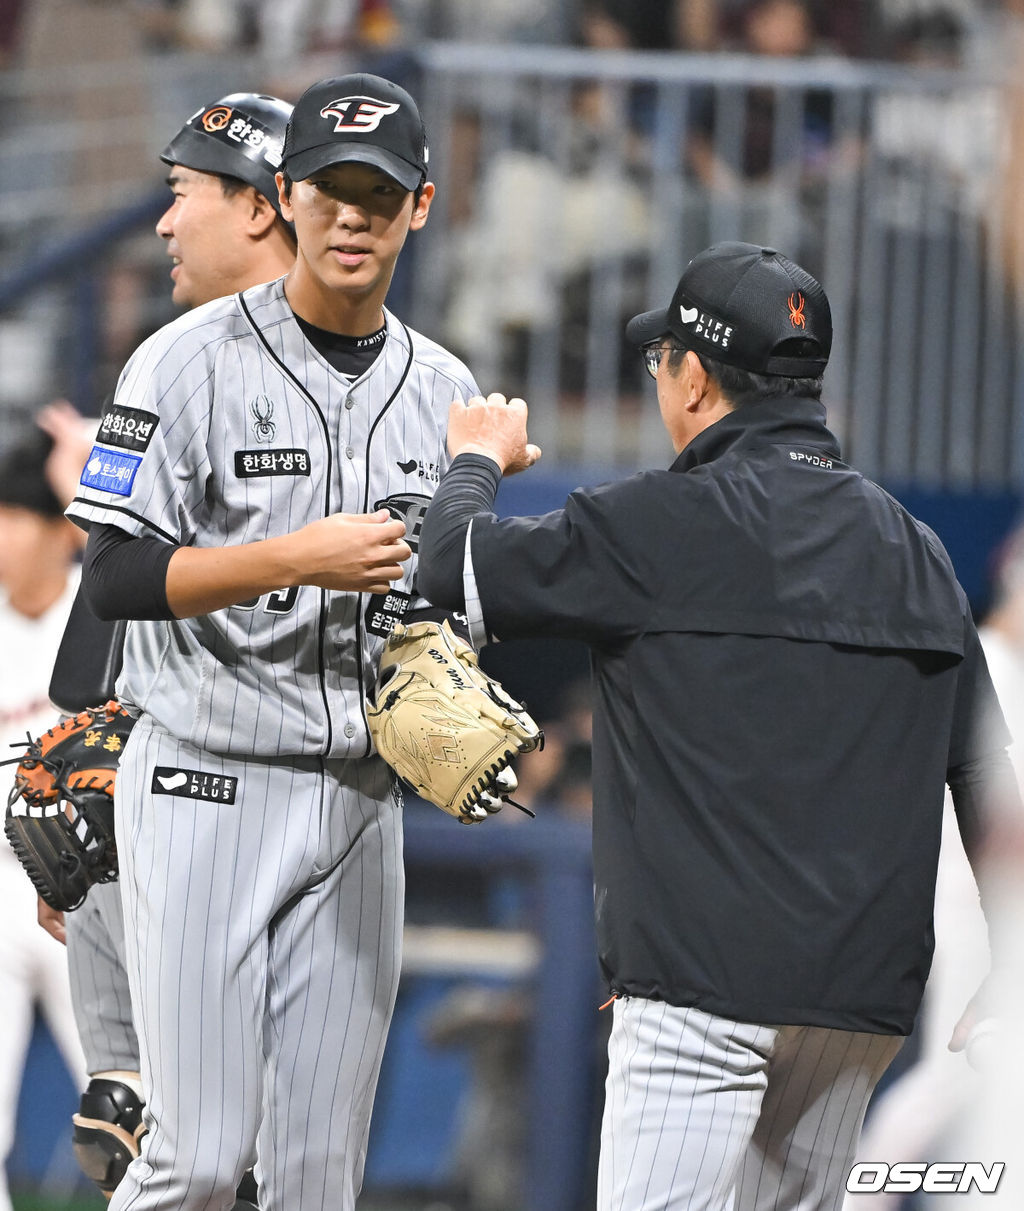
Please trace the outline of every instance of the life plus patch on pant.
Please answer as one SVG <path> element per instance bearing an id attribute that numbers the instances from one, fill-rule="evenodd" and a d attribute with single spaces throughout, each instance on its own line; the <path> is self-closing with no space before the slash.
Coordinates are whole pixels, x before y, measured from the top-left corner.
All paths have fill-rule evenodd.
<path id="1" fill-rule="evenodd" d="M 154 770 L 151 786 L 151 793 L 230 804 L 235 802 L 238 778 L 234 777 L 182 768 L 156 766 Z"/>

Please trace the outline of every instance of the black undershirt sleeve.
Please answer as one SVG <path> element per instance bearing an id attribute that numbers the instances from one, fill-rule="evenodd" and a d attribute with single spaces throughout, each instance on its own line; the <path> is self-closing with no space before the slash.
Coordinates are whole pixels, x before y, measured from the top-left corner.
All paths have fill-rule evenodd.
<path id="1" fill-rule="evenodd" d="M 167 566 L 177 547 L 155 538 L 133 536 L 115 526 L 93 523 L 90 527 L 88 540 L 83 560 L 82 587 L 92 612 L 102 620 L 125 619 L 151 619 L 170 620 L 175 617 L 167 603 L 166 586 Z"/>
<path id="2" fill-rule="evenodd" d="M 466 531 L 472 518 L 482 513 L 490 515 L 502 476 L 499 466 L 490 458 L 475 454 L 459 454 L 445 474 L 426 511 L 420 534 L 420 564 L 418 574 L 419 591 L 434 605 L 454 610 L 464 609 L 463 573 Z"/>

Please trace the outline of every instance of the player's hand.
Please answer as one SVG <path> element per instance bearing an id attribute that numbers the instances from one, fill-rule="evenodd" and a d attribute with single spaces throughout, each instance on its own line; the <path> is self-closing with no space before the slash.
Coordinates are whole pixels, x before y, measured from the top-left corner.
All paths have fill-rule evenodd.
<path id="1" fill-rule="evenodd" d="M 77 491 L 80 477 L 93 445 L 92 432 L 95 428 L 95 422 L 87 422 L 67 400 L 58 399 L 40 409 L 36 416 L 36 423 L 53 440 L 53 447 L 46 461 L 45 473 L 49 486 L 64 507 L 70 504 Z"/>
<path id="2" fill-rule="evenodd" d="M 37 897 L 37 921 L 40 926 L 60 943 L 66 945 L 65 917 L 63 912 L 49 906 L 41 897 Z"/>
<path id="3" fill-rule="evenodd" d="M 457 400 L 450 406 L 448 432 L 448 447 L 453 458 L 461 453 L 477 453 L 492 458 L 501 468 L 503 474 L 510 475 L 529 468 L 541 457 L 540 447 L 529 443 L 526 426 L 528 410 L 525 402 L 517 397 L 508 401 L 500 393 L 493 393 L 487 397 L 473 396 L 467 403 Z"/>
<path id="4" fill-rule="evenodd" d="M 298 561 L 300 576 L 296 582 L 338 591 L 384 593 L 404 574 L 401 564 L 410 558 L 411 550 L 404 538 L 406 528 L 404 522 L 394 519 L 386 508 L 370 515 L 334 514 L 305 526 L 290 537 L 294 543 L 293 557 Z"/>
<path id="5" fill-rule="evenodd" d="M 956 1024 L 948 1043 L 948 1051 L 957 1052 L 963 1051 L 971 1031 L 978 1021 L 977 1011 L 972 1000 Z"/>
<path id="6" fill-rule="evenodd" d="M 996 1010 L 995 979 L 991 971 L 972 998 L 955 1027 L 948 1045 L 949 1050 L 955 1052 L 965 1051 L 969 1065 L 977 1071 L 985 1071 L 993 1066 L 999 1054 L 1001 1029 Z"/>

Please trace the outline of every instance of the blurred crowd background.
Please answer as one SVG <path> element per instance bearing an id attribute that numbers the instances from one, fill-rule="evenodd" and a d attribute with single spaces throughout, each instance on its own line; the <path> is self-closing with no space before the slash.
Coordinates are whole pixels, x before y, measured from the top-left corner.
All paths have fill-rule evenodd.
<path id="1" fill-rule="evenodd" d="M 775 246 L 822 278 L 832 302 L 837 337 L 823 397 L 848 459 L 894 492 L 946 541 L 978 617 L 1000 618 L 1007 701 L 1024 687 L 1024 579 L 1016 534 L 1024 473 L 1024 0 L 0 0 L 0 452 L 62 497 L 68 490 L 66 453 L 98 413 L 128 355 L 145 336 L 173 317 L 166 251 L 152 226 L 169 201 L 158 153 L 191 113 L 232 90 L 265 91 L 292 101 L 313 79 L 365 68 L 401 82 L 421 100 L 438 191 L 428 227 L 409 244 L 388 304 L 411 325 L 463 355 L 483 388 L 526 396 L 542 467 L 503 487 L 498 506 L 511 513 L 555 508 L 573 486 L 671 461 L 648 379 L 622 332 L 626 318 L 668 297 L 687 258 L 716 239 L 744 239 Z M 484 838 L 437 830 L 432 808 L 409 806 L 409 917 L 406 971 L 374 1124 L 364 1205 L 456 1211 L 583 1211 L 592 1201 L 594 1127 L 600 1110 L 604 1021 L 589 922 L 590 735 L 585 652 L 566 645 L 520 644 L 490 649 L 484 660 L 547 726 L 547 748 L 521 762 L 522 799 L 539 813 L 534 823 L 506 810 Z M 72 1162 L 66 1124 L 77 1098 L 46 1030 L 33 1034 L 8 1170 L 17 1211 L 98 1204 Z M 978 1113 L 919 1097 L 913 1139 L 882 1134 L 929 1159 L 948 1159 L 982 1122 L 1022 1134 L 1022 1111 L 1003 1080 L 974 1089 Z M 983 945 L 943 892 L 955 985 L 928 1026 L 940 1038 Z M 12 528 L 0 528 L 0 585 L 11 613 L 54 543 L 46 526 L 16 561 Z M 1010 922 L 1022 865 L 1019 821 L 1000 822 L 999 863 Z M 0 486 L 0 522 L 25 520 L 26 495 Z M 27 975 L 6 970 L 0 980 L 23 979 L 27 996 L 46 1001 Z M 0 708 L 17 672 L 0 661 Z M 26 462 L 42 418 L 51 443 Z M 968 1080 L 962 1055 L 939 1083 Z M 914 1038 L 892 1080 L 923 1052 Z M 59 554 L 73 579 L 74 544 Z"/>
<path id="2" fill-rule="evenodd" d="M 261 89 L 292 100 L 311 79 L 361 66 L 398 79 L 418 95 L 429 127 L 437 203 L 392 299 L 410 321 L 465 356 L 481 382 L 528 395 L 548 460 L 625 468 L 660 456 L 665 438 L 645 399 L 639 361 L 622 341 L 622 320 L 672 288 L 682 260 L 717 238 L 745 238 L 777 246 L 824 278 L 834 306 L 838 338 L 828 379 L 832 415 L 853 460 L 876 477 L 941 487 L 1010 487 L 1021 474 L 1018 286 L 1024 275 L 1021 212 L 1018 0 L 323 0 L 4 0 L 0 52 L 6 66 L 0 81 L 0 255 L 0 351 L 6 370 L 0 407 L 19 407 L 56 392 L 91 413 L 140 339 L 172 315 L 163 250 L 151 237 L 149 201 L 163 176 L 156 154 L 187 114 L 226 91 Z"/>

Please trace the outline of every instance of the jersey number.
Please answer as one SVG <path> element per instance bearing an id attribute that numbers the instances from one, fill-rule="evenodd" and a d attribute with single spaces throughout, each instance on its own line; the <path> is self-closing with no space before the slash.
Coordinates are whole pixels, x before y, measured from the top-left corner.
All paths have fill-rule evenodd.
<path id="1" fill-rule="evenodd" d="M 237 603 L 236 608 L 255 610 L 262 600 L 264 612 L 281 615 L 289 613 L 294 607 L 298 592 L 298 586 L 291 587 L 271 592 L 264 598 L 256 598 Z"/>

